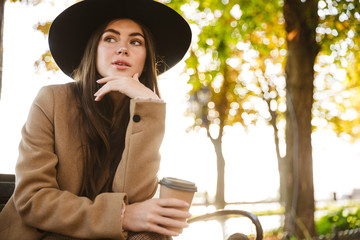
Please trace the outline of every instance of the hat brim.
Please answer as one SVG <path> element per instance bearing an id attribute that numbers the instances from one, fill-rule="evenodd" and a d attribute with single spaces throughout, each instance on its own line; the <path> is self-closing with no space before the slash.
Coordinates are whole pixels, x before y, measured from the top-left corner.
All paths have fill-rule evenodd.
<path id="1" fill-rule="evenodd" d="M 71 6 L 58 15 L 53 22 L 50 28 L 49 35 L 49 43 L 50 51 L 58 67 L 66 74 L 72 78 L 73 71 L 78 67 L 83 56 L 85 47 L 93 31 L 102 25 L 114 19 L 123 18 L 128 18 L 138 22 L 144 25 L 149 29 L 154 37 L 156 56 L 161 58 L 163 61 L 157 64 L 157 69 L 160 74 L 166 71 L 175 65 L 183 58 L 189 47 L 191 42 L 191 30 L 188 23 L 177 12 L 165 5 L 152 0 L 85 0 Z"/>

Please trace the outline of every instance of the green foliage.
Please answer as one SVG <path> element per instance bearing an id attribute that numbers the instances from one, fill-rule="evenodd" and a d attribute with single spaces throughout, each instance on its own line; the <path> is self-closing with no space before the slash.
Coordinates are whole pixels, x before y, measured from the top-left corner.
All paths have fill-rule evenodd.
<path id="1" fill-rule="evenodd" d="M 316 228 L 318 236 L 322 235 L 323 236 L 334 233 L 334 227 L 336 226 L 339 231 L 354 229 L 360 227 L 360 207 L 342 207 L 336 210 L 329 211 L 328 214 L 321 217 L 315 221 Z M 265 239 L 284 239 L 284 230 L 282 226 L 281 227 L 265 232 Z M 290 238 L 295 240 L 298 238 L 292 237 Z"/>
<path id="2" fill-rule="evenodd" d="M 336 211 L 329 213 L 329 214 L 322 217 L 317 221 L 316 222 L 316 228 L 319 235 L 324 235 L 333 233 L 335 225 L 337 227 L 339 231 L 347 230 L 350 229 L 359 228 L 360 226 L 360 208 L 352 209 L 343 208 Z"/>
<path id="3" fill-rule="evenodd" d="M 35 69 L 36 67 L 37 72 L 41 72 L 42 69 L 45 68 L 47 72 L 48 71 L 52 71 L 55 72 L 59 70 L 59 69 L 54 60 L 49 50 L 46 51 L 46 52 L 42 54 L 42 56 L 34 63 Z"/>
<path id="4" fill-rule="evenodd" d="M 353 42 L 359 42 L 360 34 L 359 35 L 360 27 L 359 25 L 360 21 L 360 2 L 355 0 L 320 0 L 319 3 L 319 11 L 320 23 L 317 30 L 318 36 L 317 40 L 321 43 L 324 53 L 329 54 L 336 54 L 339 59 L 345 55 L 339 53 L 339 49 L 335 45 L 341 43 L 346 39 L 349 50 L 359 50 L 359 46 Z"/>
<path id="5" fill-rule="evenodd" d="M 54 60 L 49 50 L 48 50 L 42 54 L 40 58 L 36 61 L 35 60 L 34 66 L 36 70 L 37 73 L 39 73 L 44 69 L 47 71 L 57 72 L 59 69 Z M 41 32 L 46 36 L 48 35 L 50 27 L 52 23 L 53 22 L 49 21 L 44 23 L 38 22 L 33 28 Z M 33 1 L 26 0 L 26 3 L 31 3 L 35 5 L 42 2 L 44 0 L 31 0 Z M 24 2 L 24 0 L 10 0 L 13 1 L 20 1 Z M 74 0 L 74 2 L 79 1 L 81 0 Z"/>
<path id="6" fill-rule="evenodd" d="M 281 2 L 273 0 L 269 1 L 208 0 L 202 1 L 173 1 L 166 3 L 176 9 L 180 9 L 192 25 L 195 34 L 189 58 L 187 59 L 185 72 L 188 77 L 188 82 L 193 88 L 189 91 L 190 99 L 190 106 L 187 113 L 195 119 L 192 129 L 202 126 L 209 131 L 210 125 L 217 125 L 220 132 L 223 126 L 239 123 L 246 127 L 257 122 L 260 118 L 268 120 L 272 118 L 268 111 L 278 111 L 278 106 L 285 101 L 283 74 L 281 66 L 277 73 L 270 73 L 269 66 L 283 63 L 286 51 Z M 281 116 L 282 112 L 278 112 L 277 116 Z"/>
<path id="7" fill-rule="evenodd" d="M 327 73 L 314 82 L 320 81 L 324 84 L 320 87 L 316 84 L 317 90 L 315 100 L 320 102 L 314 104 L 314 117 L 320 119 L 326 120 L 326 127 L 332 129 L 339 135 L 354 141 L 360 137 L 360 131 L 359 127 L 360 119 L 359 113 L 360 77 L 360 57 L 358 53 L 360 49 L 360 2 L 356 0 L 319 0 L 319 12 L 320 22 L 317 30 L 317 40 L 322 48 L 318 61 L 316 69 L 318 74 Z M 335 68 L 337 72 L 342 70 L 346 71 L 345 77 L 339 78 L 334 70 L 330 70 Z M 325 64 L 321 61 L 324 57 L 327 59 Z"/>
<path id="8" fill-rule="evenodd" d="M 281 121 L 285 108 L 285 89 L 283 68 L 286 56 L 286 37 L 283 13 L 283 1 L 214 0 L 197 1 L 193 0 L 166 0 L 167 4 L 182 12 L 192 24 L 195 35 L 191 54 L 187 61 L 187 66 L 185 71 L 189 76 L 189 83 L 193 88 L 189 92 L 191 105 L 199 105 L 197 94 L 199 90 L 205 88 L 211 93 L 208 102 L 212 108 L 208 108 L 206 104 L 188 109 L 188 114 L 195 118 L 193 129 L 197 126 L 204 127 L 214 124 L 225 126 L 240 123 L 245 126 L 255 123 L 260 118 L 270 121 L 272 116 L 277 118 L 275 122 Z M 316 79 L 315 83 L 324 81 L 324 86 L 315 85 L 316 89 L 313 115 L 315 119 L 313 123 L 314 129 L 318 127 L 330 128 L 340 135 L 355 139 L 360 137 L 360 116 L 354 112 L 360 112 L 358 101 L 360 93 L 360 55 L 356 54 L 360 49 L 360 2 L 353 0 L 319 0 L 319 24 L 316 30 L 316 39 L 321 48 L 315 68 L 316 77 L 323 75 L 323 79 Z M 328 71 L 334 69 L 346 69 L 346 76 L 345 80 L 338 79 L 337 71 Z M 269 74 L 270 67 L 278 64 L 282 65 L 281 70 L 276 73 Z M 257 107 L 262 100 L 267 107 L 262 108 Z M 326 63 L 321 62 L 323 56 L 327 57 Z M 213 117 L 225 114 L 223 118 Z M 253 57 L 249 58 L 250 53 L 254 53 Z M 190 9 L 192 14 L 185 13 Z M 231 105 L 238 108 L 232 110 Z M 208 118 L 209 124 L 204 124 Z M 221 97 L 227 100 L 220 101 Z M 216 80 L 221 79 L 220 84 Z"/>
<path id="9" fill-rule="evenodd" d="M 22 2 L 24 3 L 36 5 L 42 2 L 44 0 L 10 0 L 10 2 Z M 7 1 L 9 0 L 5 0 L 5 2 Z"/>
<path id="10" fill-rule="evenodd" d="M 34 28 L 39 31 L 41 31 L 44 35 L 48 35 L 51 24 L 51 22 L 46 22 L 44 23 L 38 23 Z"/>

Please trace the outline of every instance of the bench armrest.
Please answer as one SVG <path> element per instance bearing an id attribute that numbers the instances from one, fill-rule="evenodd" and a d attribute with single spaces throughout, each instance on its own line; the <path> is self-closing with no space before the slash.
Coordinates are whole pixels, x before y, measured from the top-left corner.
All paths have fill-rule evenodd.
<path id="1" fill-rule="evenodd" d="M 250 219 L 255 226 L 256 228 L 256 240 L 262 240 L 263 238 L 263 230 L 260 221 L 259 221 L 257 216 L 249 212 L 241 210 L 218 210 L 214 212 L 202 215 L 191 218 L 188 221 L 189 224 L 194 222 L 201 221 L 205 221 L 213 219 L 220 216 L 231 215 L 239 215 L 244 216 Z"/>

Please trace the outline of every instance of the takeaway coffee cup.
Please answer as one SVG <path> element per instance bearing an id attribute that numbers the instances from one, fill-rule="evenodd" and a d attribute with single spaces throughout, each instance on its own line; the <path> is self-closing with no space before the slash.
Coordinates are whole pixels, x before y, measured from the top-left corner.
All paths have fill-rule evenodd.
<path id="1" fill-rule="evenodd" d="M 194 194 L 197 190 L 195 183 L 188 181 L 180 179 L 168 177 L 165 177 L 159 182 L 160 186 L 160 198 L 175 198 L 186 201 L 189 205 L 190 206 L 192 202 Z M 180 233 L 184 230 L 181 228 L 172 228 L 168 227 L 169 230 L 172 230 Z M 190 207 L 186 207 L 188 208 L 181 208 L 181 210 L 183 210 L 188 211 Z M 181 219 L 182 221 L 186 221 L 186 219 Z"/>

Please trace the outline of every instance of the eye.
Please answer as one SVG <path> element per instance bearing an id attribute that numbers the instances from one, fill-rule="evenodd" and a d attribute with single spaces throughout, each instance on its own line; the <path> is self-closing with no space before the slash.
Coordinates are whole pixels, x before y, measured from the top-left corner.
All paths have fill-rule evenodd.
<path id="1" fill-rule="evenodd" d="M 116 38 L 118 37 L 113 34 L 114 33 L 109 32 L 105 32 L 102 37 L 102 40 L 105 42 L 113 43 L 117 41 L 118 39 Z"/>
<path id="2" fill-rule="evenodd" d="M 106 37 L 105 36 L 104 41 L 113 43 L 114 42 L 116 41 L 115 38 L 108 36 L 110 37 Z"/>
<path id="3" fill-rule="evenodd" d="M 143 43 L 144 42 L 139 39 L 133 39 L 133 41 L 132 39 L 130 43 L 133 45 L 137 46 L 141 46 Z"/>

